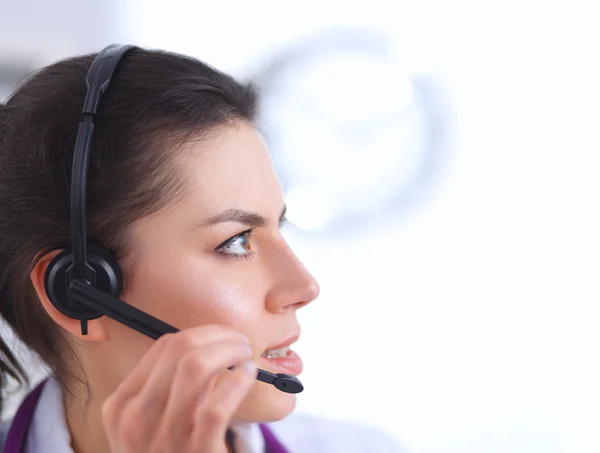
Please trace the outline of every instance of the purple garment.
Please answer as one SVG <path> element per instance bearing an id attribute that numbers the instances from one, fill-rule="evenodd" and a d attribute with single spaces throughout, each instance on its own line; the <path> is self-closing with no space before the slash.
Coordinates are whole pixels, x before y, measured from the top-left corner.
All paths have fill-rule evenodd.
<path id="1" fill-rule="evenodd" d="M 260 428 L 262 432 L 265 442 L 266 448 L 266 453 L 288 453 L 287 450 L 275 436 L 273 432 L 264 424 L 259 424 Z"/>
<path id="2" fill-rule="evenodd" d="M 39 398 L 44 385 L 48 381 L 44 380 L 26 397 L 15 414 L 8 432 L 2 453 L 22 453 L 24 448 L 26 438 L 35 410 Z M 288 453 L 286 449 L 274 435 L 272 431 L 264 424 L 259 424 L 260 428 L 264 438 L 266 447 L 266 453 Z"/>
<path id="3" fill-rule="evenodd" d="M 28 430 L 34 414 L 36 405 L 46 380 L 44 380 L 27 396 L 17 411 L 16 415 L 13 419 L 4 444 L 3 453 L 22 453 L 24 446 Z"/>

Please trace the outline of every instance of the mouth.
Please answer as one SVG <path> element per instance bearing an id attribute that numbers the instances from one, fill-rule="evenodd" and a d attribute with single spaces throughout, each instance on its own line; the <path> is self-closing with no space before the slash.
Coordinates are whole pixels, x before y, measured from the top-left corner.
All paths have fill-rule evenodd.
<path id="1" fill-rule="evenodd" d="M 297 375 L 301 373 L 303 368 L 303 364 L 300 356 L 291 349 L 292 344 L 296 342 L 299 338 L 299 334 L 297 334 L 284 341 L 272 346 L 270 346 L 262 353 L 260 357 L 263 362 L 269 365 L 267 368 L 271 368 L 275 373 L 282 373 L 294 375 Z"/>

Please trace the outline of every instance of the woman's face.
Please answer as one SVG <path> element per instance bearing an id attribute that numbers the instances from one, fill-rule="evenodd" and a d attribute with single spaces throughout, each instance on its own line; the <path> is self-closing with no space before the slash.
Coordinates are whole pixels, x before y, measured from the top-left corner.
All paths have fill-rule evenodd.
<path id="1" fill-rule="evenodd" d="M 134 279 L 122 299 L 180 329 L 210 324 L 223 324 L 240 330 L 249 337 L 257 366 L 275 373 L 293 371 L 276 368 L 260 354 L 297 336 L 301 333 L 296 311 L 319 296 L 319 286 L 287 245 L 280 232 L 280 227 L 284 206 L 281 188 L 274 172 L 268 151 L 259 133 L 247 122 L 222 129 L 212 138 L 189 144 L 184 156 L 186 191 L 181 202 L 135 224 L 133 228 L 134 253 L 132 257 Z M 237 421 L 266 421 L 284 418 L 295 407 L 295 396 L 281 392 L 272 386 L 257 381 L 236 415 Z M 116 358 L 113 379 L 123 379 L 152 344 L 152 340 L 109 319 L 107 337 Z"/>

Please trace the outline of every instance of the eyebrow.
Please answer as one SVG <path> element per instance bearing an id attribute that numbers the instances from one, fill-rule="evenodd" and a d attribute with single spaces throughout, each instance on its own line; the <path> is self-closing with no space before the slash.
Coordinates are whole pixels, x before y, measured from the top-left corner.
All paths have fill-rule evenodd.
<path id="1" fill-rule="evenodd" d="M 197 227 L 206 227 L 213 226 L 220 223 L 231 222 L 235 222 L 246 225 L 252 228 L 265 227 L 270 225 L 269 219 L 257 213 L 233 208 L 229 208 L 221 213 L 207 219 L 200 223 Z M 279 219 L 279 223 L 283 222 L 288 207 L 284 205 Z"/>

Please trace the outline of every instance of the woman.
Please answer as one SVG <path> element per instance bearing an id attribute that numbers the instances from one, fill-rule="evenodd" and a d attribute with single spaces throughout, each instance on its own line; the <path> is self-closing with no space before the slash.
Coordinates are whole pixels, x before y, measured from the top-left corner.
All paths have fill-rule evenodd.
<path id="1" fill-rule="evenodd" d="M 85 335 L 79 321 L 63 314 L 51 301 L 43 279 L 52 260 L 70 244 L 70 178 L 76 137 L 86 91 L 86 76 L 95 55 L 72 58 L 46 67 L 29 77 L 0 109 L 0 312 L 22 341 L 52 370 L 50 376 L 26 398 L 9 428 L 5 452 L 97 453 L 197 452 L 332 451 L 396 452 L 401 450 L 385 436 L 366 428 L 291 415 L 297 397 L 256 380 L 257 366 L 273 373 L 300 374 L 302 366 L 299 357 L 289 349 L 301 333 L 295 313 L 318 297 L 320 287 L 288 247 L 279 230 L 285 211 L 282 194 L 266 146 L 253 124 L 257 101 L 253 89 L 194 59 L 171 53 L 133 48 L 123 57 L 96 116 L 87 191 L 87 237 L 108 250 L 117 260 L 123 273 L 122 300 L 182 330 L 164 335 L 155 341 L 106 316 L 88 320 Z M 25 383 L 28 377 L 3 341 L 3 383 L 9 375 Z"/>

